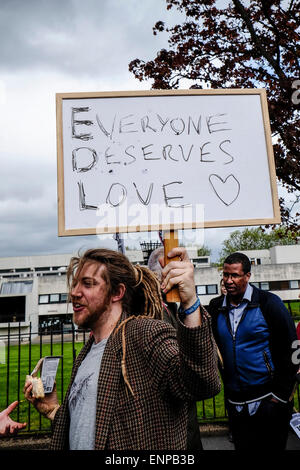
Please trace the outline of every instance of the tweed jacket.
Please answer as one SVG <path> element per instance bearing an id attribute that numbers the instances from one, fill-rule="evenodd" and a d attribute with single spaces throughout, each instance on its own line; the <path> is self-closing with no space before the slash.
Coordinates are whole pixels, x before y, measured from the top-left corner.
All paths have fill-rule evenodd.
<path id="1" fill-rule="evenodd" d="M 125 332 L 126 342 L 126 371 L 133 395 L 125 382 L 121 370 L 122 348 L 122 328 L 116 332 L 116 328 L 109 337 L 103 356 L 99 375 L 96 417 L 95 450 L 186 450 L 187 440 L 187 406 L 190 401 L 204 399 L 217 394 L 220 390 L 220 382 L 218 373 L 216 348 L 212 333 L 210 316 L 203 310 L 203 320 L 201 327 L 187 328 L 179 321 L 178 332 L 170 325 L 162 321 L 146 318 L 134 318 L 127 323 Z M 61 450 L 69 448 L 69 423 L 68 400 L 71 385 L 82 361 L 88 352 L 93 341 L 92 336 L 79 354 L 74 364 L 70 383 L 64 400 L 55 417 L 53 424 L 53 432 L 50 449 Z M 124 312 L 118 324 L 126 317 Z"/>

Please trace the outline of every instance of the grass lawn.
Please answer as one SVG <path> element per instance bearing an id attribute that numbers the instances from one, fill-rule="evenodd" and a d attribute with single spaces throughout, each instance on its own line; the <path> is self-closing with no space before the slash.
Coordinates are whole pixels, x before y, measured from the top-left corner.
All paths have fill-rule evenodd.
<path id="1" fill-rule="evenodd" d="M 26 375 L 30 373 L 40 358 L 49 355 L 59 355 L 63 357 L 60 361 L 56 379 L 59 401 L 61 402 L 67 389 L 69 383 L 73 362 L 73 356 L 72 343 L 55 344 L 43 344 L 42 349 L 38 343 L 33 345 L 23 344 L 20 346 L 11 346 L 6 349 L 6 359 L 5 364 L 0 364 L 0 409 L 3 410 L 7 405 L 16 400 L 24 400 L 23 389 Z M 17 408 L 11 415 L 12 419 L 23 422 L 27 422 L 27 427 L 24 432 L 40 430 L 45 431 L 50 430 L 50 421 L 44 418 L 26 401 L 22 401 Z M 216 419 L 221 420 L 225 417 L 223 390 L 216 397 L 197 403 L 197 415 L 199 421 Z M 76 356 L 83 346 L 83 342 L 78 342 L 76 346 Z"/>
<path id="2" fill-rule="evenodd" d="M 298 322 L 300 319 L 300 301 L 291 301 L 289 302 L 284 302 L 285 305 L 288 310 L 292 313 L 293 317 L 297 317 L 296 318 Z"/>
<path id="3" fill-rule="evenodd" d="M 73 356 L 72 343 L 43 344 L 41 349 L 40 344 L 34 345 L 23 344 L 20 346 L 11 346 L 6 349 L 6 357 L 5 364 L 0 364 L 0 409 L 3 410 L 7 405 L 16 400 L 20 401 L 24 399 L 23 391 L 26 375 L 30 374 L 36 364 L 40 358 L 49 355 L 57 355 L 62 356 L 56 376 L 58 396 L 61 403 L 69 383 L 73 362 Z M 19 404 L 15 411 L 11 415 L 12 419 L 23 422 L 27 422 L 27 426 L 26 431 L 36 430 L 40 429 L 45 430 L 50 429 L 50 421 L 44 418 L 25 400 Z M 76 343 L 76 355 L 78 354 L 84 343 Z"/>
<path id="4" fill-rule="evenodd" d="M 211 420 L 221 421 L 225 420 L 226 413 L 225 409 L 224 398 L 223 386 L 219 394 L 214 397 L 197 403 L 197 415 L 198 421 L 213 421 Z"/>

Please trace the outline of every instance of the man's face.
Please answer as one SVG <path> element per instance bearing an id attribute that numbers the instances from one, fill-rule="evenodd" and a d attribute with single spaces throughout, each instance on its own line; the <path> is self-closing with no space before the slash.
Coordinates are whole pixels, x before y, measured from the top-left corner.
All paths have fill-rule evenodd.
<path id="1" fill-rule="evenodd" d="M 73 308 L 73 319 L 74 323 L 83 328 L 89 328 L 93 329 L 97 323 L 108 309 L 110 305 L 110 301 L 106 282 L 102 277 L 102 273 L 106 266 L 96 262 L 86 262 L 83 266 L 79 273 L 77 273 L 73 281 L 73 286 L 71 292 L 71 297 Z"/>
<path id="2" fill-rule="evenodd" d="M 227 291 L 229 298 L 240 300 L 242 299 L 247 287 L 250 277 L 251 273 L 244 273 L 243 268 L 241 263 L 230 264 L 224 263 L 223 270 L 223 277 L 224 285 Z"/>

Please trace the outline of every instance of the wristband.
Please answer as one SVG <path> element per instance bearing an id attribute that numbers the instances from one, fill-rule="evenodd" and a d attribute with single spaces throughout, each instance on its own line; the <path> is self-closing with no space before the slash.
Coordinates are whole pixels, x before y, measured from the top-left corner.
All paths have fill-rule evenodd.
<path id="1" fill-rule="evenodd" d="M 195 303 L 192 306 L 185 310 L 183 310 L 181 306 L 179 309 L 179 313 L 181 314 L 188 315 L 192 313 L 197 310 L 200 305 L 200 301 L 198 297 Z"/>

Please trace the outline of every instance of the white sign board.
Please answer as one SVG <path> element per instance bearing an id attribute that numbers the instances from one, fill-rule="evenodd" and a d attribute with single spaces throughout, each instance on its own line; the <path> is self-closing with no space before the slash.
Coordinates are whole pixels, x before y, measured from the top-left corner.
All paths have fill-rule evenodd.
<path id="1" fill-rule="evenodd" d="M 233 90 L 180 90 L 133 92 L 57 94 L 58 178 L 59 235 L 73 235 L 179 229 L 186 228 L 252 225 L 278 223 L 280 217 L 266 96 L 265 90 Z"/>

